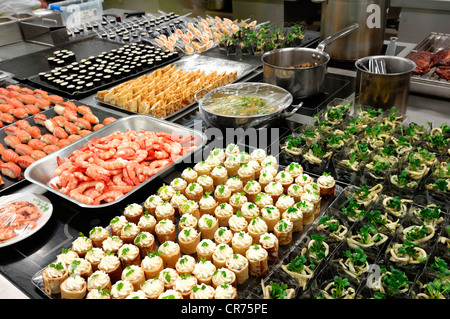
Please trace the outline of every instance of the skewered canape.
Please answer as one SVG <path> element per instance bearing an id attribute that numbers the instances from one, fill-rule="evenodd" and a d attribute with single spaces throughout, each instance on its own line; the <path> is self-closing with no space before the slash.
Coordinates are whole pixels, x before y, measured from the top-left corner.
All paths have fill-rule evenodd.
<path id="1" fill-rule="evenodd" d="M 155 214 L 156 206 L 164 202 L 159 195 L 151 195 L 145 200 L 144 205 L 144 209 L 150 214 L 154 216 L 155 216 Z"/>
<path id="2" fill-rule="evenodd" d="M 133 203 L 126 206 L 123 212 L 123 214 L 129 222 L 135 223 L 136 224 L 138 223 L 140 218 L 143 214 L 144 212 L 144 208 L 140 205 L 136 203 Z"/>
<path id="3" fill-rule="evenodd" d="M 88 250 L 85 256 L 86 261 L 87 261 L 91 264 L 92 270 L 92 271 L 96 271 L 98 269 L 98 265 L 103 257 L 106 255 L 105 251 L 103 251 L 103 249 L 95 247 L 94 247 L 90 250 Z"/>
<path id="4" fill-rule="evenodd" d="M 160 257 L 161 253 L 162 252 L 156 251 L 153 252 L 148 254 L 147 255 L 147 256 L 142 259 L 141 264 L 141 268 L 143 269 L 145 276 L 147 280 L 150 279 L 155 278 L 164 268 L 164 262 L 162 258 Z"/>
<path id="5" fill-rule="evenodd" d="M 194 257 L 190 255 L 185 255 L 181 257 L 180 257 L 177 262 L 175 266 L 175 269 L 180 275 L 185 274 L 190 274 L 194 271 L 196 262 Z"/>
<path id="6" fill-rule="evenodd" d="M 124 244 L 119 250 L 117 254 L 122 264 L 122 268 L 125 268 L 132 265 L 140 265 L 141 261 L 139 248 L 136 245 L 132 244 Z"/>
<path id="7" fill-rule="evenodd" d="M 184 215 L 180 217 L 178 226 L 178 230 L 181 231 L 186 227 L 190 227 L 196 229 L 197 229 L 198 221 L 198 219 L 193 216 L 193 215 L 189 213 L 182 214 Z"/>
<path id="8" fill-rule="evenodd" d="M 192 254 L 196 252 L 196 248 L 199 242 L 200 242 L 201 236 L 199 232 L 196 229 L 188 227 L 186 227 L 181 231 L 179 232 L 178 236 L 178 240 L 181 252 L 184 254 Z"/>
<path id="9" fill-rule="evenodd" d="M 174 268 L 176 263 L 181 256 L 181 252 L 179 244 L 172 241 L 167 241 L 160 245 L 158 249 L 161 253 L 161 258 L 163 259 L 164 265 L 165 267 Z"/>
<path id="10" fill-rule="evenodd" d="M 218 244 L 215 249 L 214 253 L 213 254 L 213 262 L 216 268 L 226 267 L 225 266 L 227 258 L 233 254 L 233 250 L 232 247 L 226 244 Z"/>
<path id="11" fill-rule="evenodd" d="M 89 237 L 92 241 L 93 247 L 101 248 L 102 246 L 102 242 L 107 239 L 110 235 L 109 231 L 105 228 L 100 226 L 94 226 L 89 233 Z"/>
<path id="12" fill-rule="evenodd" d="M 111 290 L 111 286 L 112 286 L 111 280 L 108 274 L 105 272 L 101 270 L 96 270 L 98 271 L 93 272 L 87 281 L 87 287 L 88 291 L 94 290 L 98 290 L 98 289 L 102 290 L 106 289 Z"/>
<path id="13" fill-rule="evenodd" d="M 145 280 L 145 276 L 144 272 L 140 266 L 136 265 L 130 265 L 123 269 L 121 278 L 124 282 L 126 280 L 130 282 L 133 286 L 134 291 L 135 291 L 139 290 L 141 285 Z"/>
<path id="14" fill-rule="evenodd" d="M 164 219 L 169 219 L 173 221 L 175 220 L 175 208 L 167 201 L 157 205 L 155 209 L 155 217 L 157 221 L 160 221 Z"/>
<path id="15" fill-rule="evenodd" d="M 242 212 L 238 211 L 235 215 L 231 216 L 228 221 L 228 225 L 230 229 L 233 233 L 234 234 L 238 232 L 245 231 L 247 230 L 248 224 L 247 220 L 242 216 Z"/>
<path id="16" fill-rule="evenodd" d="M 289 220 L 285 219 L 280 219 L 277 223 L 274 228 L 274 233 L 277 237 L 280 245 L 285 245 L 289 244 L 292 240 L 293 223 Z"/>
<path id="17" fill-rule="evenodd" d="M 217 270 L 213 273 L 212 280 L 212 286 L 215 288 L 225 283 L 226 283 L 234 287 L 236 287 L 237 284 L 236 279 L 236 274 L 225 266 L 223 267 L 217 268 Z"/>
<path id="18" fill-rule="evenodd" d="M 232 206 L 228 203 L 222 203 L 218 205 L 217 206 L 214 211 L 214 215 L 218 221 L 218 223 L 219 227 L 226 226 L 228 226 L 230 217 L 233 215 L 233 210 Z"/>
<path id="19" fill-rule="evenodd" d="M 87 287 L 86 280 L 82 277 L 78 275 L 71 275 L 60 284 L 60 291 L 61 299 L 82 299 L 86 296 L 87 292 Z"/>
<path id="20" fill-rule="evenodd" d="M 132 243 L 137 235 L 140 233 L 140 228 L 136 224 L 128 222 L 128 223 L 123 226 L 119 236 L 123 241 L 125 244 Z"/>
<path id="21" fill-rule="evenodd" d="M 71 249 L 78 254 L 79 257 L 83 258 L 88 250 L 93 248 L 93 244 L 92 240 L 88 237 L 84 236 L 81 232 L 80 235 L 72 242 L 72 246 Z"/>
<path id="22" fill-rule="evenodd" d="M 215 233 L 218 228 L 219 227 L 217 218 L 216 218 L 212 215 L 207 214 L 203 214 L 198 221 L 198 227 L 201 233 L 202 238 L 209 239 L 213 239 Z"/>
<path id="23" fill-rule="evenodd" d="M 102 248 L 106 253 L 115 254 L 116 254 L 119 249 L 124 243 L 122 239 L 118 236 L 109 236 L 107 239 L 102 242 Z"/>
<path id="24" fill-rule="evenodd" d="M 260 244 L 255 243 L 248 249 L 245 256 L 249 263 L 249 272 L 250 276 L 259 276 L 263 274 L 268 268 L 268 253 Z"/>
<path id="25" fill-rule="evenodd" d="M 142 284 L 140 289 L 145 293 L 148 299 L 158 299 L 159 295 L 161 295 L 164 291 L 164 285 L 163 281 L 158 278 L 151 278 L 153 279 L 148 279 Z"/>
<path id="26" fill-rule="evenodd" d="M 155 227 L 155 232 L 159 243 L 161 244 L 167 241 L 174 241 L 176 236 L 176 229 L 175 225 L 172 220 L 168 219 L 165 219 L 158 222 Z"/>
<path id="27" fill-rule="evenodd" d="M 232 237 L 233 237 L 233 233 L 230 229 L 225 226 L 220 226 L 222 227 L 219 227 L 214 235 L 214 242 L 218 245 L 224 243 L 228 245 L 231 245 Z"/>
<path id="28" fill-rule="evenodd" d="M 268 232 L 260 236 L 259 244 L 268 252 L 268 260 L 272 261 L 276 261 L 278 258 L 278 254 L 279 242 L 277 237 L 272 233 Z"/>
<path id="29" fill-rule="evenodd" d="M 212 177 L 208 175 L 203 174 L 198 177 L 196 183 L 197 183 L 202 187 L 204 192 L 207 193 L 213 193 L 215 188 L 214 181 Z"/>
<path id="30" fill-rule="evenodd" d="M 190 296 L 190 299 L 204 299 L 202 300 L 209 299 L 214 299 L 214 295 L 215 291 L 213 287 L 204 283 L 199 283 L 197 286 L 193 287 L 193 289 Z"/>
<path id="31" fill-rule="evenodd" d="M 203 259 L 208 260 L 212 260 L 212 256 L 216 247 L 217 246 L 215 242 L 210 239 L 202 239 L 199 243 L 196 248 L 197 257 L 199 260 L 203 258 Z"/>
<path id="32" fill-rule="evenodd" d="M 114 299 L 126 299 L 126 298 L 130 293 L 134 291 L 134 289 L 132 283 L 127 280 L 120 280 L 118 281 L 112 285 L 111 290 L 111 298 Z"/>
<path id="33" fill-rule="evenodd" d="M 141 259 L 148 255 L 146 254 L 151 252 L 156 250 L 156 245 L 154 236 L 150 233 L 149 232 L 141 231 L 136 237 L 134 241 L 134 245 L 139 248 L 139 252 Z"/>
<path id="34" fill-rule="evenodd" d="M 237 284 L 241 284 L 245 282 L 249 277 L 249 262 L 245 256 L 238 253 L 235 253 L 231 256 L 230 256 L 226 262 L 226 267 L 230 270 L 235 273 L 236 277 L 236 280 Z"/>
<path id="35" fill-rule="evenodd" d="M 42 275 L 44 287 L 44 291 L 49 295 L 56 294 L 60 294 L 61 291 L 60 286 L 69 276 L 69 272 L 66 266 L 62 261 L 57 263 L 51 263 L 42 271 Z"/>

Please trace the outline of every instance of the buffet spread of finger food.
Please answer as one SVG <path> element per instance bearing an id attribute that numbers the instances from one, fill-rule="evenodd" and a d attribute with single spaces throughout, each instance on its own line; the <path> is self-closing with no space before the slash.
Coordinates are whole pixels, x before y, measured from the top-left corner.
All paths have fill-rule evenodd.
<path id="1" fill-rule="evenodd" d="M 164 119 L 194 105 L 198 91 L 209 91 L 239 80 L 238 70 L 183 70 L 173 61 L 183 55 L 199 54 L 216 46 L 235 47 L 257 54 L 272 47 L 260 47 L 263 39 L 271 39 L 273 47 L 302 42 L 303 29 L 296 26 L 285 32 L 251 22 L 209 18 L 178 24 L 168 33 L 152 33 L 152 45 L 131 45 L 77 62 L 61 60 L 63 64 L 39 75 L 51 87 L 48 91 L 14 83 L 0 88 L 0 186 L 6 189 L 28 179 L 86 210 L 113 204 L 121 206 L 121 214 L 111 217 L 109 223 L 88 228 L 54 255 L 54 260 L 36 273 L 31 282 L 47 297 L 57 299 L 442 299 L 449 298 L 450 229 L 449 224 L 450 174 L 450 127 L 445 123 L 438 127 L 405 122 L 405 116 L 395 108 L 384 110 L 360 106 L 344 100 L 335 101 L 316 114 L 314 123 L 298 127 L 281 141 L 281 154 L 276 156 L 261 147 L 246 151 L 233 142 L 222 148 L 213 147 L 204 159 L 188 165 L 179 161 L 205 147 L 207 137 Z M 14 244 L 38 231 L 50 218 L 52 206 L 46 197 L 19 194 L 0 201 L 0 247 Z M 279 108 L 256 95 L 230 96 L 219 98 L 210 106 L 213 113 L 225 116 L 249 117 L 273 113 Z M 431 66 L 444 79 L 448 57 L 447 49 L 433 55 L 418 52 L 410 57 L 418 66 L 414 73 L 427 72 Z M 53 94 L 51 88 L 72 93 L 95 89 L 96 98 L 102 105 L 137 114 L 133 116 L 88 105 Z M 163 183 L 140 202 L 130 201 L 128 195 L 154 181 L 168 168 L 180 168 L 169 183 Z M 46 177 L 37 172 L 38 163 L 46 163 Z M 172 133 L 180 127 L 183 134 Z"/>

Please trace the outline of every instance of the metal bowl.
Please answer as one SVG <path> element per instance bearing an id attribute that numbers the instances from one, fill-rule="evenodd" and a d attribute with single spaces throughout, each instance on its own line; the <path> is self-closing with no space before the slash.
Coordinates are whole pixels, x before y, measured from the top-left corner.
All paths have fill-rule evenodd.
<path id="1" fill-rule="evenodd" d="M 199 111 L 202 118 L 208 125 L 220 128 L 235 128 L 240 127 L 245 129 L 251 127 L 271 126 L 275 121 L 286 118 L 291 116 L 300 108 L 302 104 L 295 106 L 289 113 L 286 108 L 290 107 L 293 101 L 293 96 L 286 90 L 280 87 L 270 84 L 255 82 L 246 82 L 231 84 L 217 88 L 211 91 L 203 90 L 198 91 L 195 98 L 199 105 Z M 276 111 L 263 115 L 241 116 L 234 116 L 215 113 L 209 110 L 208 106 L 220 99 L 227 96 L 255 96 L 265 100 L 269 104 L 278 106 Z M 198 94 L 202 92 L 208 93 L 203 98 L 199 99 Z"/>

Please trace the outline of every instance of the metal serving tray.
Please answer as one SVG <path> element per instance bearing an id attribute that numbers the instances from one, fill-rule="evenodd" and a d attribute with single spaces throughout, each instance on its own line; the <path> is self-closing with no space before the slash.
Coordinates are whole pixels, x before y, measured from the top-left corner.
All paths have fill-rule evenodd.
<path id="1" fill-rule="evenodd" d="M 183 72 L 188 71 L 203 70 L 205 74 L 209 74 L 215 71 L 218 73 L 226 72 L 230 73 L 231 72 L 237 71 L 237 79 L 232 83 L 238 82 L 257 68 L 257 66 L 242 62 L 233 61 L 195 54 L 194 55 L 184 56 L 180 59 L 172 64 L 180 68 Z M 126 110 L 118 106 L 103 101 L 95 97 L 94 99 L 99 103 L 103 105 L 121 110 L 131 114 L 139 114 L 139 113 Z M 170 119 L 192 107 L 198 103 L 194 102 L 171 114 L 161 119 Z"/>
<path id="2" fill-rule="evenodd" d="M 199 149 L 203 147 L 207 140 L 206 135 L 195 130 L 186 128 L 180 125 L 143 115 L 132 115 L 134 116 L 124 117 L 74 142 L 62 149 L 50 154 L 29 166 L 25 172 L 25 178 L 30 181 L 42 187 L 83 208 L 102 208 L 116 204 L 121 201 L 159 176 L 173 167 L 175 163 L 183 161 L 187 157 L 191 155 L 194 150 L 182 157 L 142 183 L 131 191 L 115 201 L 108 203 L 97 205 L 86 205 L 56 190 L 50 185 L 56 177 L 54 171 L 58 166 L 57 161 L 57 157 L 64 159 L 71 155 L 76 150 L 85 147 L 91 139 L 107 136 L 117 131 L 124 132 L 128 130 L 134 130 L 138 131 L 143 129 L 155 132 L 162 132 L 185 137 L 190 135 L 193 136 L 192 145 Z"/>
<path id="3" fill-rule="evenodd" d="M 443 79 L 436 75 L 434 66 L 427 74 L 419 75 L 413 74 L 411 81 L 411 86 L 410 90 L 414 92 L 446 98 L 450 98 L 450 81 Z M 419 51 L 427 51 L 432 53 L 436 53 L 441 50 L 450 47 L 450 34 L 432 32 L 414 48 L 408 56 L 413 53 Z"/>

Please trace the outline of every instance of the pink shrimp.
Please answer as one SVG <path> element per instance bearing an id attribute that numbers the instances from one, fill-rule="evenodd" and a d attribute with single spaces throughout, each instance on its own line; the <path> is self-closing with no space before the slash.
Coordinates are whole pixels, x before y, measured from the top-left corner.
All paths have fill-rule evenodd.
<path id="1" fill-rule="evenodd" d="M 80 193 L 75 189 L 70 191 L 69 196 L 78 201 L 84 204 L 90 205 L 94 204 L 94 199 L 91 198 L 91 197 L 84 195 Z"/>
<path id="2" fill-rule="evenodd" d="M 110 181 L 110 172 L 106 169 L 100 166 L 95 164 L 90 164 L 87 168 L 85 172 L 86 175 L 94 179 L 94 180 L 103 181 L 107 183 Z"/>
<path id="3" fill-rule="evenodd" d="M 96 205 L 100 204 L 101 200 L 102 201 L 112 202 L 125 195 L 120 191 L 116 190 L 112 190 L 104 193 L 98 197 L 94 199 L 93 204 Z"/>

